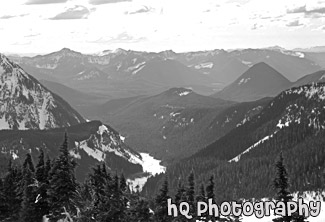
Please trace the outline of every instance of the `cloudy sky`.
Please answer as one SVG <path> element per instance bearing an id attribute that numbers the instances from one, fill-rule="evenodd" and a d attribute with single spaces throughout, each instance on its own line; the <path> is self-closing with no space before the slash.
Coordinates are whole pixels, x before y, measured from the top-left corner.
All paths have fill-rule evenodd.
<path id="1" fill-rule="evenodd" d="M 278 45 L 289 49 L 297 47 L 307 47 L 319 45 L 325 45 L 325 0 L 11 0 L 1 2 L 0 11 L 0 52 L 23 53 L 46 53 L 59 50 L 64 47 L 86 53 L 98 52 L 103 50 L 120 48 L 137 50 L 158 51 L 171 49 L 178 52 L 210 49 L 257 48 Z"/>

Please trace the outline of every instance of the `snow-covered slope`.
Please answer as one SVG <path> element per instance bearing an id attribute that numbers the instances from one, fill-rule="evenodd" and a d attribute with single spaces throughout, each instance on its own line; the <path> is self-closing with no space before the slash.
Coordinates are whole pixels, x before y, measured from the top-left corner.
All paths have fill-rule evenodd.
<path id="1" fill-rule="evenodd" d="M 229 160 L 229 162 L 238 162 L 244 154 L 246 154 L 252 150 L 256 149 L 265 142 L 269 140 L 273 137 L 280 131 L 287 128 L 293 124 L 304 124 L 308 127 L 317 131 L 324 130 L 325 128 L 325 118 L 323 110 L 325 105 L 325 83 L 320 83 L 318 84 L 314 84 L 297 87 L 287 90 L 283 92 L 270 103 L 266 108 L 266 112 L 272 110 L 279 108 L 281 103 L 287 99 L 292 98 L 291 102 L 288 102 L 287 106 L 283 107 L 283 111 L 277 118 L 273 120 L 274 123 L 271 129 L 274 129 L 270 133 L 257 141 L 235 157 Z"/>
<path id="2" fill-rule="evenodd" d="M 76 170 L 77 178 L 82 181 L 90 170 L 94 165 L 105 163 L 112 171 L 123 172 L 125 176 L 143 172 L 142 167 L 143 160 L 141 155 L 132 149 L 122 141 L 124 140 L 119 133 L 109 126 L 99 121 L 92 121 L 65 128 L 61 128 L 46 130 L 28 130 L 18 131 L 4 130 L 0 131 L 0 153 L 11 157 L 17 161 L 23 161 L 25 157 L 26 153 L 30 153 L 35 160 L 39 154 L 39 150 L 42 149 L 52 158 L 58 154 L 58 148 L 62 145 L 64 134 L 67 131 L 69 142 L 69 153 L 76 159 L 78 166 Z"/>
<path id="3" fill-rule="evenodd" d="M 67 103 L 62 99 L 45 88 L 34 78 L 25 72 L 20 66 L 13 62 L 0 53 L 0 129 L 47 129 L 68 126 L 84 122 L 85 120 Z"/>
<path id="4" fill-rule="evenodd" d="M 144 185 L 145 185 L 148 179 L 149 178 L 158 174 L 164 173 L 166 171 L 166 167 L 165 167 L 161 165 L 161 161 L 156 159 L 149 154 L 147 153 L 140 153 L 142 158 L 142 160 L 140 163 L 142 166 L 145 174 L 144 176 L 136 177 L 133 179 L 128 179 L 127 181 L 132 190 L 136 191 L 138 188 L 141 192 Z"/>
<path id="5" fill-rule="evenodd" d="M 103 124 L 98 127 L 97 133 L 92 134 L 85 140 L 79 141 L 75 141 L 75 147 L 70 152 L 70 154 L 77 158 L 81 158 L 79 153 L 81 150 L 88 154 L 91 157 L 95 159 L 100 162 L 105 162 L 107 155 L 113 154 L 117 156 L 121 157 L 131 163 L 138 164 L 142 164 L 142 157 L 137 153 L 131 150 L 125 146 L 120 135 L 113 131 L 109 129 L 106 125 Z"/>

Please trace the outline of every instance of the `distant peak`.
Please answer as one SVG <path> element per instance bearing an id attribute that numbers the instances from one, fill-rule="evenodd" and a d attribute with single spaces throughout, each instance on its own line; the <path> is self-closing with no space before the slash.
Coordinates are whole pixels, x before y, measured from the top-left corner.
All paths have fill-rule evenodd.
<path id="1" fill-rule="evenodd" d="M 13 66 L 13 64 L 5 55 L 0 53 L 0 66 L 5 67 L 9 67 Z"/>
<path id="2" fill-rule="evenodd" d="M 75 51 L 68 48 L 63 48 L 58 52 L 65 53 L 69 53 L 82 54 L 80 53 Z"/>
<path id="3" fill-rule="evenodd" d="M 73 51 L 71 49 L 67 48 L 63 48 L 59 51 L 69 51 L 67 52 Z"/>
<path id="4" fill-rule="evenodd" d="M 282 51 L 286 51 L 286 49 L 280 46 L 276 45 L 274 46 L 266 47 L 265 49 L 271 50 Z"/>
<path id="5" fill-rule="evenodd" d="M 167 90 L 167 94 L 172 95 L 184 96 L 189 94 L 193 92 L 194 91 L 190 88 L 176 87 L 174 88 L 170 88 L 172 89 Z"/>
<path id="6" fill-rule="evenodd" d="M 269 66 L 269 67 L 271 66 L 264 62 L 258 62 L 260 63 L 255 63 L 257 64 L 253 65 L 253 67 L 256 66 L 254 67 L 263 66 Z"/>
<path id="7" fill-rule="evenodd" d="M 271 69 L 275 71 L 276 71 L 275 69 L 268 64 L 264 62 L 260 62 L 255 64 L 248 70 L 264 69 L 263 70 L 267 69 Z"/>
<path id="8" fill-rule="evenodd" d="M 264 62 L 260 62 L 254 65 L 245 72 L 241 77 L 236 80 L 239 82 L 241 82 L 243 78 L 244 79 L 251 82 L 251 80 L 255 79 L 257 78 L 265 80 L 263 81 L 274 79 L 282 79 L 280 80 L 289 83 L 289 80 L 287 79 L 280 73 L 275 69 L 266 63 Z"/>
<path id="9" fill-rule="evenodd" d="M 8 59 L 7 58 L 4 54 L 0 53 L 0 61 L 4 59 Z"/>

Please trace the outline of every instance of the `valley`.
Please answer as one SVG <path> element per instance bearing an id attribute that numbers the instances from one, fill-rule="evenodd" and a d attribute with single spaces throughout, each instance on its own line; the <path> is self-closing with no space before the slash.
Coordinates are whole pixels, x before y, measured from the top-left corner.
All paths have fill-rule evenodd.
<path id="1" fill-rule="evenodd" d="M 211 183 L 211 174 L 215 178 L 213 183 L 218 201 L 233 199 L 252 200 L 276 196 L 270 187 L 276 171 L 272 168 L 280 153 L 284 156 L 289 175 L 291 192 L 322 192 L 324 188 L 324 137 L 325 129 L 324 104 L 325 80 L 321 53 L 292 51 L 281 49 L 249 49 L 229 51 L 219 50 L 179 53 L 168 51 L 157 53 L 120 50 L 106 52 L 100 55 L 87 55 L 65 48 L 60 51 L 34 57 L 0 56 L 0 148 L 0 177 L 5 177 L 7 163 L 26 166 L 27 162 L 35 162 L 43 151 L 50 162 L 62 154 L 62 142 L 66 141 L 69 158 L 73 159 L 76 179 L 81 187 L 90 186 L 96 190 L 94 183 L 105 183 L 110 180 L 121 183 L 118 187 L 126 185 L 123 195 L 140 195 L 132 198 L 144 198 L 152 206 L 163 184 L 167 181 L 169 186 L 169 194 L 177 199 L 181 195 L 187 195 L 185 191 L 192 175 L 193 190 L 198 191 L 202 185 Z M 243 222 L 255 220 L 243 217 Z M 263 218 L 268 222 L 272 218 Z"/>

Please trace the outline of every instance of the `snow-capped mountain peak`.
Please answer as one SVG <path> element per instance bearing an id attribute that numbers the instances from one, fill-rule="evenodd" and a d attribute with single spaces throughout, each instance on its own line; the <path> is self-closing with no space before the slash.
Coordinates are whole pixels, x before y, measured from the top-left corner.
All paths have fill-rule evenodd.
<path id="1" fill-rule="evenodd" d="M 80 157 L 80 152 L 81 150 L 88 154 L 91 157 L 95 159 L 100 162 L 105 162 L 106 158 L 109 153 L 113 153 L 117 156 L 121 157 L 131 163 L 136 164 L 142 164 L 142 156 L 128 148 L 123 142 L 120 135 L 115 131 L 106 125 L 102 124 L 99 125 L 96 133 L 90 135 L 89 138 L 81 141 L 76 141 L 74 150 L 71 151 L 70 154 L 76 157 Z"/>
<path id="2" fill-rule="evenodd" d="M 29 75 L 18 65 L 10 60 L 2 54 L 0 54 L 0 129 L 46 129 L 72 125 L 86 121 L 62 99 L 45 88 L 35 79 Z"/>

